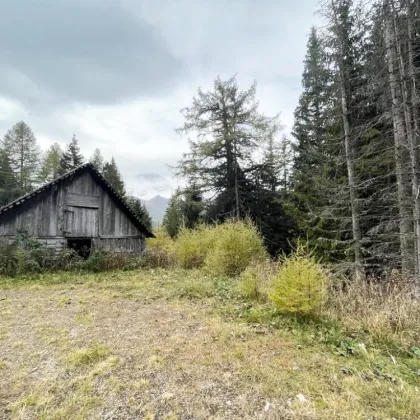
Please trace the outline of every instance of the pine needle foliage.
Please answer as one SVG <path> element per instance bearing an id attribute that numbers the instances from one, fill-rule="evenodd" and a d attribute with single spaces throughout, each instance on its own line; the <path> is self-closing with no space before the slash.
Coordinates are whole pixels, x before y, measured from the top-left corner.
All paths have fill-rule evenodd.
<path id="1" fill-rule="evenodd" d="M 278 274 L 274 277 L 272 289 L 270 295 L 270 299 L 276 307 L 281 312 L 305 315 L 313 314 L 320 310 L 326 302 L 328 289 L 328 273 L 315 257 L 306 251 L 303 245 L 299 245 L 292 255 L 284 259 Z"/>

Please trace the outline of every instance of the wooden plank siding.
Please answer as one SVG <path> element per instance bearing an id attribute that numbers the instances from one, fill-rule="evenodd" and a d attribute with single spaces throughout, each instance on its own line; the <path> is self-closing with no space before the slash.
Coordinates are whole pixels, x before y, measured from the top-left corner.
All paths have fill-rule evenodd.
<path id="1" fill-rule="evenodd" d="M 94 248 L 114 249 L 119 251 L 138 252 L 143 251 L 145 235 L 126 213 L 118 202 L 97 180 L 89 171 L 82 171 L 62 180 L 4 213 L 0 214 L 0 237 L 10 238 L 15 236 L 19 230 L 25 230 L 29 236 L 40 238 L 57 247 L 66 246 L 66 237 L 93 238 Z"/>
<path id="2" fill-rule="evenodd" d="M 88 208 L 97 209 L 99 208 L 100 200 L 100 196 L 98 195 L 88 195 L 77 193 L 68 193 L 67 195 L 66 202 L 68 206 L 79 207 L 83 207 Z"/>

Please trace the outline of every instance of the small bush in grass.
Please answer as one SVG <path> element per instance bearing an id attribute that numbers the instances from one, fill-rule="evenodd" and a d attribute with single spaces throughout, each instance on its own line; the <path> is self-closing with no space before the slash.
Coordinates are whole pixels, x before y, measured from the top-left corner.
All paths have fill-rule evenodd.
<path id="1" fill-rule="evenodd" d="M 153 238 L 147 238 L 146 241 L 146 248 L 151 249 L 159 249 L 164 250 L 169 252 L 173 252 L 174 241 L 172 239 L 168 234 L 165 229 L 161 228 L 154 230 L 154 233 L 155 237 Z"/>
<path id="2" fill-rule="evenodd" d="M 262 261 L 252 261 L 250 264 L 241 275 L 238 285 L 238 288 L 241 295 L 248 299 L 265 302 L 267 301 L 274 277 L 277 273 L 278 269 L 278 264 L 269 260 L 264 260 Z"/>
<path id="3" fill-rule="evenodd" d="M 83 258 L 78 255 L 77 251 L 71 248 L 67 248 L 65 247 L 60 250 L 56 257 L 55 262 L 57 269 L 68 270 L 80 269 L 84 262 Z"/>
<path id="4" fill-rule="evenodd" d="M 203 266 L 206 257 L 209 251 L 214 245 L 214 227 L 202 225 L 197 227 L 194 229 L 181 229 L 174 244 L 174 251 L 178 264 L 183 268 L 189 269 L 192 268 L 199 268 Z"/>
<path id="5" fill-rule="evenodd" d="M 88 271 L 97 272 L 105 271 L 108 257 L 107 253 L 102 249 L 98 249 L 91 253 L 91 254 L 81 265 L 82 268 L 88 270 Z"/>
<path id="6" fill-rule="evenodd" d="M 141 263 L 144 268 L 171 268 L 175 266 L 174 243 L 172 239 L 164 229 L 161 228 L 154 231 L 155 238 L 146 238 L 146 249 L 143 254 L 141 259 Z"/>
<path id="7" fill-rule="evenodd" d="M 9 244 L 2 241 L 0 244 L 0 275 L 12 276 L 16 274 L 18 262 L 18 258 L 16 252 L 16 248 L 15 244 Z"/>
<path id="8" fill-rule="evenodd" d="M 319 310 L 324 304 L 327 298 L 328 284 L 328 275 L 326 271 L 313 255 L 309 254 L 304 250 L 303 246 L 299 246 L 295 252 L 289 257 L 284 259 L 282 264 L 278 273 L 274 278 L 270 298 L 273 303 L 281 312 L 290 313 L 303 314 L 301 315 L 311 314 Z"/>
<path id="9" fill-rule="evenodd" d="M 251 261 L 256 259 L 265 258 L 266 254 L 262 239 L 255 226 L 250 222 L 244 222 L 228 221 L 213 228 L 211 233 L 214 239 L 212 245 L 207 253 L 205 260 L 205 269 L 215 275 L 222 275 L 235 276 L 244 271 Z"/>
<path id="10" fill-rule="evenodd" d="M 32 238 L 28 238 L 25 233 L 19 233 L 16 239 L 10 244 L 8 244 L 3 241 L 0 245 L 0 274 L 10 276 L 23 275 L 43 272 L 55 268 L 54 250 L 42 242 Z"/>
<path id="11" fill-rule="evenodd" d="M 173 253 L 160 248 L 146 248 L 141 257 L 140 263 L 143 268 L 151 269 L 158 268 L 162 268 L 167 269 L 176 267 L 176 261 L 175 257 Z"/>

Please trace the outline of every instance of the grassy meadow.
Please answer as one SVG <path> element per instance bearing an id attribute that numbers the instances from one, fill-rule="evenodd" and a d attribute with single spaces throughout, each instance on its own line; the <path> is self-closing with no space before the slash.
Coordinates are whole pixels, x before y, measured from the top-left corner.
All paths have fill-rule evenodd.
<path id="1" fill-rule="evenodd" d="M 335 308 L 326 308 L 316 315 L 297 315 L 280 311 L 266 300 L 262 291 L 255 297 L 244 294 L 244 282 L 237 277 L 209 273 L 202 269 L 163 268 L 144 268 L 131 271 L 111 271 L 99 273 L 57 272 L 24 277 L 1 278 L 0 286 L 0 418 L 27 419 L 137 418 L 153 419 L 259 418 L 270 419 L 409 419 L 420 418 L 420 360 L 414 329 L 404 330 L 403 324 L 393 330 L 384 325 L 380 314 L 372 315 L 372 308 L 363 308 L 360 321 L 352 312 L 346 318 L 338 301 Z"/>

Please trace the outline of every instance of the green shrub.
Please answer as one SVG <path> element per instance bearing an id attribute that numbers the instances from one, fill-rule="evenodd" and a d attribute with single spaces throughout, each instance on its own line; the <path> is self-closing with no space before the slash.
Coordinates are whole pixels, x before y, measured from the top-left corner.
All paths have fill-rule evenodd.
<path id="1" fill-rule="evenodd" d="M 252 260 L 266 258 L 266 252 L 264 248 L 263 241 L 255 226 L 250 222 L 243 222 L 229 221 L 212 228 L 213 245 L 209 250 L 205 259 L 205 269 L 215 275 L 223 275 L 234 276 L 238 275 L 245 270 Z"/>
<path id="2" fill-rule="evenodd" d="M 188 269 L 193 268 L 199 268 L 203 266 L 206 257 L 209 251 L 214 245 L 214 228 L 209 226 L 201 225 L 194 229 L 181 229 L 174 244 L 174 250 L 175 256 L 180 267 Z"/>
<path id="3" fill-rule="evenodd" d="M 121 252 L 111 251 L 104 249 L 97 249 L 87 259 L 78 264 L 78 267 L 83 270 L 94 272 L 108 271 L 113 270 L 122 270 L 135 269 L 141 267 L 142 265 L 141 257 L 137 255 L 126 252 Z"/>
<path id="4" fill-rule="evenodd" d="M 242 295 L 247 298 L 254 300 L 258 300 L 259 296 L 258 287 L 258 278 L 256 270 L 252 267 L 248 267 L 241 275 L 238 285 L 239 290 Z"/>
<path id="5" fill-rule="evenodd" d="M 78 255 L 77 251 L 71 248 L 64 247 L 60 250 L 56 256 L 55 261 L 55 268 L 63 270 L 69 270 L 80 269 L 82 266 L 84 261 L 83 258 Z"/>
<path id="6" fill-rule="evenodd" d="M 154 231 L 155 238 L 146 238 L 146 249 L 158 249 L 163 250 L 169 252 L 173 252 L 174 242 L 165 229 L 159 228 Z"/>
<path id="7" fill-rule="evenodd" d="M 31 238 L 29 238 L 23 233 L 19 233 L 14 241 L 10 244 L 3 242 L 0 245 L 0 274 L 10 276 L 22 275 L 42 272 L 53 268 L 55 263 L 54 258 L 54 250 L 46 245 L 46 244 Z"/>
<path id="8" fill-rule="evenodd" d="M 107 253 L 104 250 L 101 249 L 93 251 L 87 259 L 83 261 L 80 268 L 84 269 L 88 271 L 96 272 L 105 271 L 108 257 Z"/>
<path id="9" fill-rule="evenodd" d="M 241 275 L 238 285 L 238 288 L 241 295 L 248 299 L 265 302 L 267 301 L 274 277 L 278 270 L 278 264 L 269 260 L 262 261 L 251 261 L 251 263 Z"/>
<path id="10" fill-rule="evenodd" d="M 272 289 L 270 295 L 270 299 L 281 312 L 301 314 L 312 314 L 321 308 L 324 304 L 327 297 L 328 283 L 328 275 L 326 271 L 313 255 L 309 254 L 304 250 L 303 246 L 299 246 L 295 252 L 289 257 L 284 260 L 277 275 L 274 277 Z"/>
<path id="11" fill-rule="evenodd" d="M 3 241 L 0 244 L 0 275 L 10 276 L 14 276 L 17 270 L 18 260 L 16 252 L 16 248 L 15 244 L 9 244 Z"/>

